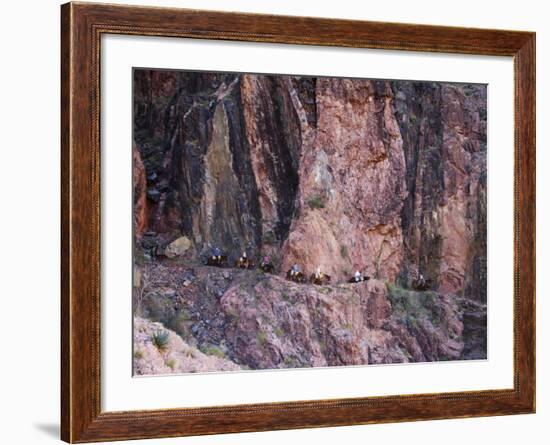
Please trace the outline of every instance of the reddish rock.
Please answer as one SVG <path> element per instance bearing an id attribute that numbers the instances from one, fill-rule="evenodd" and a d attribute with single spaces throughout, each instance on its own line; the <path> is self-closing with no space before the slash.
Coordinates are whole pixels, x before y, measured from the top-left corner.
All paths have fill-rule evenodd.
<path id="1" fill-rule="evenodd" d="M 480 152 L 480 144 L 486 139 L 485 130 L 480 124 L 479 111 L 483 104 L 474 105 L 475 101 L 469 100 L 461 88 L 452 86 L 445 86 L 442 90 L 443 107 L 442 108 L 444 158 L 444 200 L 440 210 L 440 223 L 442 240 L 441 251 L 441 263 L 439 277 L 439 288 L 441 292 L 456 293 L 464 290 L 468 273 L 475 255 L 474 249 L 486 259 L 486 254 L 483 250 L 482 239 L 476 241 L 476 237 L 485 238 L 486 233 L 479 233 L 478 221 L 486 218 L 486 157 L 485 152 Z"/>
<path id="2" fill-rule="evenodd" d="M 143 306 L 143 317 L 162 319 L 191 345 L 221 345 L 233 362 L 253 368 L 382 363 L 486 357 L 486 86 L 397 81 L 377 81 L 323 78 L 136 70 L 134 110 L 134 196 L 137 247 L 146 252 L 161 252 L 173 241 L 184 236 L 195 248 L 172 260 L 158 258 L 144 264 L 151 290 Z M 213 244 L 222 248 L 232 265 L 244 249 L 253 261 L 268 252 L 280 277 L 259 275 L 252 271 L 224 271 L 196 266 Z M 333 278 L 330 286 L 295 285 L 281 278 L 294 262 L 308 275 L 319 267 Z M 420 273 L 433 281 L 432 292 L 407 291 Z M 374 278 L 368 284 L 342 285 L 357 269 Z"/>
<path id="3" fill-rule="evenodd" d="M 146 192 L 146 177 L 145 170 L 140 153 L 133 144 L 132 155 L 133 153 L 133 189 L 134 211 L 134 232 L 137 239 L 140 239 L 147 227 L 147 217 L 148 219 Z"/>
<path id="4" fill-rule="evenodd" d="M 402 136 L 406 163 L 406 176 L 407 188 L 410 192 L 405 200 L 401 216 L 404 241 L 404 256 L 400 278 L 408 284 L 421 273 L 434 281 L 442 292 L 461 293 L 470 298 L 486 301 L 486 105 L 486 88 L 481 85 L 439 84 L 433 83 L 395 82 L 392 85 L 395 95 L 394 105 Z"/>
<path id="5" fill-rule="evenodd" d="M 293 220 L 288 238 L 283 247 L 283 271 L 296 262 L 309 272 L 319 267 L 336 279 L 343 280 L 358 269 L 369 275 L 392 281 L 397 277 L 401 265 L 402 239 L 400 216 L 403 200 L 407 194 L 405 186 L 405 162 L 399 130 L 392 107 L 393 94 L 388 83 L 345 79 L 318 79 L 316 92 L 317 124 L 309 145 L 303 145 L 299 173 L 300 181 L 297 217 Z"/>
<path id="6" fill-rule="evenodd" d="M 175 330 L 187 344 L 202 350 L 221 349 L 229 361 L 254 369 L 325 366 L 459 359 L 463 351 L 461 309 L 451 297 L 432 292 L 414 292 L 392 287 L 390 291 L 382 281 L 374 280 L 359 284 L 337 284 L 325 286 L 292 283 L 278 276 L 237 269 L 231 271 L 201 266 L 190 269 L 172 264 L 166 266 L 150 264 L 141 271 L 149 290 L 141 300 L 139 316 L 154 319 Z"/>

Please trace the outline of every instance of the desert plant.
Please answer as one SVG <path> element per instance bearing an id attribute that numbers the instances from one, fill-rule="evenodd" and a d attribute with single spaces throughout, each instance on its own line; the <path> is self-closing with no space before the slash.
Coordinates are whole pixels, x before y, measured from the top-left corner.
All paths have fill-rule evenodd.
<path id="1" fill-rule="evenodd" d="M 237 310 L 231 307 L 230 307 L 225 310 L 227 322 L 232 323 L 236 323 L 240 320 L 240 315 L 237 311 Z"/>
<path id="2" fill-rule="evenodd" d="M 291 357 L 286 356 L 283 360 L 284 365 L 288 368 L 297 368 L 301 367 L 301 366 L 300 362 L 296 359 Z"/>
<path id="3" fill-rule="evenodd" d="M 417 325 L 417 320 L 422 319 L 427 319 L 436 327 L 440 325 L 443 314 L 441 307 L 437 303 L 438 298 L 437 293 L 430 291 L 418 291 L 408 290 L 391 283 L 387 283 L 388 295 L 392 308 L 393 313 L 406 319 L 408 325 L 413 327 Z"/>
<path id="4" fill-rule="evenodd" d="M 140 283 L 139 287 L 134 290 L 135 299 L 134 310 L 134 315 L 141 315 L 141 308 L 144 298 L 147 293 L 151 291 L 151 281 L 149 275 L 144 271 L 140 273 Z"/>
<path id="5" fill-rule="evenodd" d="M 265 332 L 261 331 L 257 333 L 257 339 L 258 343 L 262 346 L 265 346 L 267 343 L 267 336 Z"/>
<path id="6" fill-rule="evenodd" d="M 276 244 L 277 240 L 277 238 L 274 232 L 272 231 L 266 231 L 263 235 L 263 240 L 262 240 L 264 245 L 272 245 Z"/>
<path id="7" fill-rule="evenodd" d="M 307 204 L 310 208 L 311 209 L 321 209 L 325 207 L 325 203 L 323 197 L 319 195 L 311 195 L 307 200 Z"/>
<path id="8" fill-rule="evenodd" d="M 342 244 L 341 246 L 340 244 L 340 253 L 343 259 L 344 258 L 349 258 L 349 255 L 347 246 Z"/>
<path id="9" fill-rule="evenodd" d="M 213 345 L 208 345 L 201 348 L 202 352 L 207 355 L 215 356 L 219 358 L 224 358 L 225 354 L 223 350 L 217 346 Z"/>
<path id="10" fill-rule="evenodd" d="M 143 358 L 143 352 L 140 350 L 136 350 L 134 353 L 134 358 L 139 359 Z"/>
<path id="11" fill-rule="evenodd" d="M 173 370 L 176 364 L 176 363 L 175 359 L 172 358 L 166 361 L 166 365 Z"/>
<path id="12" fill-rule="evenodd" d="M 182 308 L 171 317 L 169 315 L 164 319 L 159 320 L 164 323 L 167 328 L 174 331 L 179 335 L 187 342 L 192 335 L 190 331 L 190 327 L 192 323 L 192 318 L 186 308 Z"/>
<path id="13" fill-rule="evenodd" d="M 151 337 L 151 339 L 156 348 L 161 352 L 163 352 L 167 350 L 169 342 L 169 332 L 165 331 L 156 331 Z"/>

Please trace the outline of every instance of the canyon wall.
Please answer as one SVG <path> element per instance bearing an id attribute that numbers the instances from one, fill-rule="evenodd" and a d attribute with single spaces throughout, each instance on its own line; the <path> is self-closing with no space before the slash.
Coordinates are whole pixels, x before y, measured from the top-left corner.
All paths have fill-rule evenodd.
<path id="1" fill-rule="evenodd" d="M 135 69 L 134 77 L 133 201 L 134 205 L 134 373 L 145 374 L 431 361 L 486 358 L 486 341 L 487 119 L 485 86 L 423 82 L 150 70 Z M 271 255 L 275 273 L 203 266 L 211 247 L 220 247 L 228 256 L 230 267 L 244 250 L 254 262 L 261 255 Z M 308 275 L 319 267 L 332 278 L 330 285 L 295 284 L 282 276 L 295 263 Z M 368 283 L 345 284 L 357 269 L 371 277 Z M 420 274 L 432 281 L 429 291 L 411 290 Z M 166 336 L 166 345 L 158 346 L 157 335 Z"/>
<path id="2" fill-rule="evenodd" d="M 399 123 L 407 168 L 406 180 L 409 193 L 404 202 L 401 218 L 404 240 L 403 246 L 404 258 L 401 269 L 401 279 L 408 284 L 419 272 L 437 280 L 440 292 L 464 292 L 468 297 L 486 302 L 486 223 L 487 217 L 486 124 L 486 87 L 478 86 L 408 82 L 393 82 L 395 115 Z"/>
<path id="3" fill-rule="evenodd" d="M 317 117 L 315 127 L 306 130 L 313 133 L 303 146 L 299 172 L 300 181 L 295 217 L 290 228 L 290 233 L 282 248 L 282 265 L 284 270 L 296 262 L 310 271 L 319 266 L 336 280 L 341 280 L 360 270 L 372 276 L 394 281 L 398 274 L 402 257 L 402 237 L 400 214 L 407 193 L 405 181 L 405 163 L 400 132 L 391 104 L 393 96 L 389 82 L 358 80 L 318 78 L 316 82 L 315 96 Z"/>
<path id="4" fill-rule="evenodd" d="M 421 82 L 354 80 L 348 79 L 135 70 L 134 128 L 134 194 L 137 246 L 147 251 L 160 252 L 167 243 L 183 235 L 191 240 L 198 259 L 213 246 L 220 246 L 233 262 L 243 250 L 253 257 L 266 253 L 272 256 L 281 274 L 296 262 L 309 274 L 319 266 L 339 282 L 358 269 L 373 277 L 407 286 L 420 274 L 435 281 L 435 288 L 442 292 L 459 294 L 481 301 L 486 301 L 486 86 Z"/>

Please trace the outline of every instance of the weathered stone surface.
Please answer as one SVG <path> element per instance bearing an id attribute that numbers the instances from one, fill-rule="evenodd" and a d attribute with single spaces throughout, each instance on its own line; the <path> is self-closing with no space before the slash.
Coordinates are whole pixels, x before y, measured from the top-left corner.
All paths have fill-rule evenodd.
<path id="1" fill-rule="evenodd" d="M 187 237 L 183 236 L 178 238 L 169 244 L 165 249 L 164 253 L 166 257 L 171 258 L 175 258 L 183 255 L 192 247 L 192 243 Z"/>
<path id="2" fill-rule="evenodd" d="M 405 200 L 402 215 L 402 227 L 404 235 L 404 259 L 401 270 L 401 279 L 407 283 L 420 272 L 436 281 L 441 292 L 462 293 L 469 298 L 486 301 L 486 148 L 486 88 L 481 85 L 470 85 L 405 82 L 393 82 L 392 87 L 395 94 L 394 105 L 402 136 L 407 169 L 406 178 L 409 194 Z"/>
<path id="3" fill-rule="evenodd" d="M 145 170 L 140 153 L 134 145 L 132 151 L 133 157 L 133 190 L 134 232 L 137 239 L 141 239 L 142 236 L 147 227 L 148 220 L 147 222 L 148 215 L 147 211 L 146 188 L 146 183 Z"/>
<path id="4" fill-rule="evenodd" d="M 400 134 L 391 103 L 393 95 L 388 82 L 381 82 L 326 78 L 316 80 L 316 99 L 317 119 L 314 138 L 310 138 L 311 143 L 303 147 L 299 173 L 300 181 L 297 217 L 293 221 L 288 239 L 283 246 L 283 270 L 295 263 L 301 264 L 305 270 L 315 270 L 318 266 L 339 281 L 347 277 L 356 270 L 364 271 L 369 275 L 393 281 L 401 268 L 402 238 L 400 223 L 400 212 L 407 193 L 405 185 L 405 162 Z"/>
<path id="5" fill-rule="evenodd" d="M 392 281 L 399 277 L 407 286 L 420 273 L 432 279 L 443 292 L 461 293 L 484 302 L 486 296 L 486 90 L 484 86 L 398 81 L 393 82 L 343 79 L 201 73 L 161 73 L 136 70 L 136 142 L 144 160 L 147 177 L 147 204 L 138 206 L 140 226 L 138 235 L 148 228 L 157 232 L 160 244 L 180 233 L 193 240 L 199 254 L 214 244 L 224 249 L 233 261 L 245 249 L 253 256 L 267 253 L 273 256 L 281 273 L 297 261 L 308 273 L 319 267 L 339 280 L 356 270 Z M 140 178 L 140 163 L 136 162 L 136 181 Z"/>
<path id="6" fill-rule="evenodd" d="M 486 356 L 486 232 L 487 228 L 486 129 L 486 86 L 476 85 L 318 78 L 299 76 L 272 76 L 135 70 L 134 131 L 134 218 L 138 264 L 144 268 L 139 285 L 155 280 L 141 307 L 143 317 L 164 322 L 193 347 L 219 347 L 237 364 L 252 367 L 281 367 L 477 358 Z M 253 271 L 226 271 L 197 267 L 212 246 L 221 247 L 231 266 L 244 250 L 256 264 L 260 255 L 270 254 L 275 274 L 282 276 L 291 265 L 298 262 L 307 276 L 319 267 L 333 278 L 331 287 L 298 286 L 277 277 L 257 277 Z M 433 293 L 417 293 L 407 290 L 420 273 L 433 281 Z M 343 284 L 357 269 L 374 278 L 368 285 L 356 287 Z M 179 255 L 171 252 L 170 242 L 182 238 L 190 241 Z M 294 340 L 275 335 L 286 328 Z M 346 307 L 346 294 L 360 302 Z M 416 304 L 406 306 L 399 292 Z M 153 256 L 168 252 L 169 259 Z M 288 319 L 283 327 L 277 320 Z"/>
<path id="7" fill-rule="evenodd" d="M 155 323 L 139 317 L 134 317 L 134 355 L 133 366 L 135 375 L 154 375 L 174 373 L 196 373 L 216 371 L 234 371 L 242 369 L 237 365 L 224 358 L 221 351 L 215 350 L 218 355 L 208 355 L 187 344 L 174 332 L 166 329 L 161 323 Z M 167 344 L 161 348 L 154 344 L 153 337 L 160 334 L 167 334 Z"/>
<path id="8" fill-rule="evenodd" d="M 221 350 L 226 358 L 239 365 L 253 369 L 393 363 L 461 359 L 464 348 L 462 310 L 452 297 L 434 292 L 415 292 L 388 286 L 376 279 L 362 284 L 342 284 L 327 286 L 302 285 L 290 282 L 277 276 L 244 270 L 235 270 L 228 281 L 223 270 L 201 266 L 190 269 L 176 265 L 164 266 L 151 264 L 141 273 L 145 277 L 152 277 L 157 283 L 150 283 L 151 293 L 143 298 L 138 315 L 158 321 L 174 330 L 188 344 L 201 350 Z M 185 285 L 186 276 L 193 276 L 193 283 Z M 176 295 L 170 294 L 169 289 L 178 289 Z"/>
<path id="9" fill-rule="evenodd" d="M 302 142 L 303 129 L 298 110 L 296 109 L 297 100 L 293 98 L 294 91 L 288 77 L 243 75 L 241 83 L 241 94 L 247 139 L 250 147 L 251 162 L 258 193 L 258 199 L 261 212 L 261 228 L 263 236 L 264 252 L 277 253 L 273 248 L 286 238 L 293 214 L 298 182 L 298 167 Z"/>
<path id="10" fill-rule="evenodd" d="M 159 233 L 159 243 L 165 242 L 175 234 L 182 234 L 192 240 L 199 254 L 215 244 L 229 253 L 232 261 L 237 253 L 247 249 L 253 254 L 259 251 L 261 239 L 261 220 L 255 181 L 250 159 L 250 151 L 246 135 L 240 95 L 240 77 L 233 75 L 201 73 L 177 73 L 173 95 L 163 102 L 164 96 L 159 97 L 156 103 L 164 104 L 164 120 L 158 124 L 153 137 L 138 129 L 135 133 L 136 141 L 142 152 L 148 176 L 155 178 L 155 190 L 159 192 L 151 202 L 149 228 Z M 139 115 L 135 119 L 137 128 L 145 118 Z M 147 108 L 147 100 L 141 99 L 146 103 L 136 105 L 138 109 Z M 137 83 L 146 81 L 137 79 Z"/>

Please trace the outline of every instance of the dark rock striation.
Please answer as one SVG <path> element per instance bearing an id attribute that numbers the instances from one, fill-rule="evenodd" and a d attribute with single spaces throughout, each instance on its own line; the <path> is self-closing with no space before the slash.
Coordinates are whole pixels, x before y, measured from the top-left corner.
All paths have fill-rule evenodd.
<path id="1" fill-rule="evenodd" d="M 403 281 L 409 283 L 419 272 L 438 279 L 439 289 L 445 292 L 465 292 L 465 296 L 486 302 L 486 190 L 486 88 L 481 86 L 410 82 L 393 82 L 395 114 L 400 125 L 407 168 L 406 178 L 409 194 L 405 200 L 401 216 L 404 239 L 404 261 L 401 269 Z"/>
<path id="2" fill-rule="evenodd" d="M 263 246 L 276 246 L 286 237 L 292 218 L 298 179 L 297 173 L 301 146 L 301 129 L 289 91 L 289 81 L 279 77 L 242 76 L 222 74 L 169 72 L 160 80 L 150 79 L 158 73 L 136 69 L 135 76 L 135 141 L 140 150 L 149 178 L 147 197 L 151 203 L 147 227 L 160 235 L 163 243 L 177 232 L 191 237 L 200 252 L 212 245 L 220 246 L 230 254 L 232 261 L 237 253 L 246 250 L 251 254 L 258 254 Z M 163 88 L 150 89 L 151 82 L 156 85 L 162 83 Z"/>

